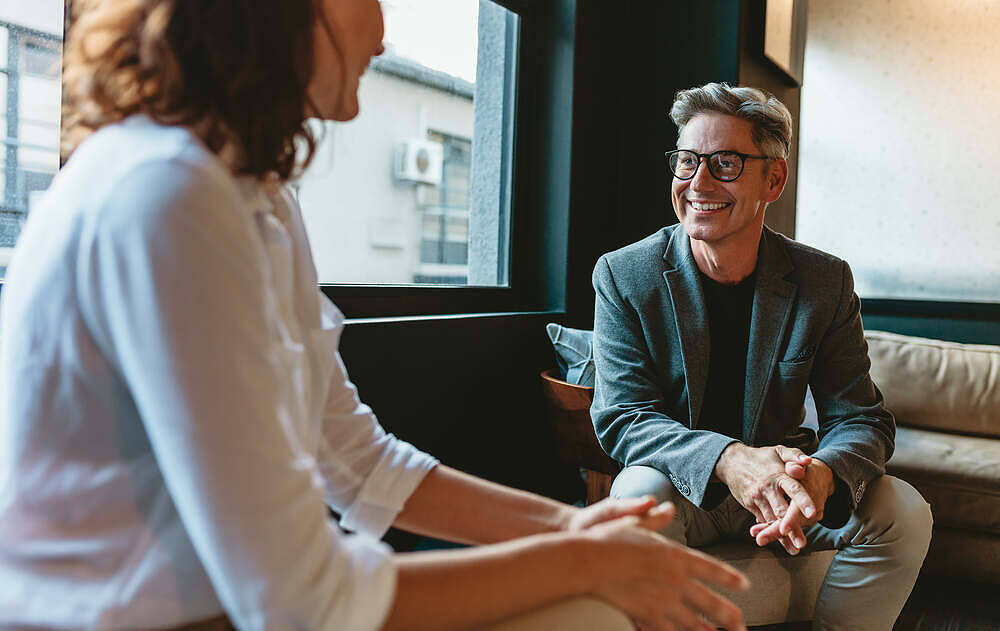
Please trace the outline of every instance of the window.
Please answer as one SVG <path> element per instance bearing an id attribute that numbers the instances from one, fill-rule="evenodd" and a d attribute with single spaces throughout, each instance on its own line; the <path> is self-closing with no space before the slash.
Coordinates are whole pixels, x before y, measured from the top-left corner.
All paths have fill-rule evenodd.
<path id="1" fill-rule="evenodd" d="M 512 147 L 513 74 L 515 70 L 517 15 L 489 1 L 441 0 L 431 4 L 416 0 L 386 0 L 383 4 L 386 26 L 386 53 L 373 61 L 360 87 L 361 114 L 351 123 L 317 123 L 321 139 L 314 162 L 296 184 L 321 283 L 364 285 L 428 285 L 506 287 L 509 283 L 509 170 Z"/>
<path id="2" fill-rule="evenodd" d="M 3 135 L 3 148 L 0 160 L 0 278 L 5 269 L 24 222 L 43 191 L 47 189 L 59 166 L 59 132 L 61 95 L 60 76 L 63 0 L 39 0 L 0 10 L 0 94 L 4 95 L 4 106 L 0 108 L 0 131 Z"/>
<path id="3" fill-rule="evenodd" d="M 416 283 L 430 283 L 463 285 L 468 283 L 469 235 L 469 178 L 471 163 L 471 141 L 431 131 L 428 135 L 432 141 L 440 143 L 443 148 L 442 172 L 440 184 L 428 185 L 423 195 L 417 195 L 422 215 L 422 225 L 420 249 L 420 264 L 413 280 Z"/>

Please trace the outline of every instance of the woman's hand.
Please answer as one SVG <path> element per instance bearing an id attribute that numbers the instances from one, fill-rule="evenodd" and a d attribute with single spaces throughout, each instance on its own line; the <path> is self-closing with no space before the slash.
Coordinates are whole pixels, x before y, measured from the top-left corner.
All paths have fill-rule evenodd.
<path id="1" fill-rule="evenodd" d="M 584 508 L 569 507 L 563 530 L 572 531 L 584 530 L 593 526 L 627 516 L 643 516 L 658 505 L 654 496 L 643 496 L 645 497 L 624 499 L 607 498 Z M 667 503 L 661 506 L 670 505 Z"/>
<path id="2" fill-rule="evenodd" d="M 711 589 L 722 588 L 741 591 L 749 588 L 749 582 L 743 575 L 724 563 L 697 551 L 667 540 L 654 532 L 668 525 L 674 514 L 673 505 L 665 504 L 649 509 L 644 516 L 630 515 L 590 526 L 584 534 L 598 545 L 603 552 L 592 556 L 598 580 L 595 595 L 603 598 L 629 615 L 642 631 L 664 631 L 687 630 L 710 631 L 717 625 L 732 631 L 744 629 L 741 613 L 737 607 Z"/>

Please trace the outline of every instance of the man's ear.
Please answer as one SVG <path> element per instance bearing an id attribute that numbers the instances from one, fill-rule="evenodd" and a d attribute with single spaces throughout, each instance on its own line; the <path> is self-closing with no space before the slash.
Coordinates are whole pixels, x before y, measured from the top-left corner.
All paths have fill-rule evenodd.
<path id="1" fill-rule="evenodd" d="M 766 174 L 765 202 L 770 203 L 776 201 L 780 196 L 788 179 L 788 165 L 786 159 L 782 158 L 778 158 L 773 160 Z"/>

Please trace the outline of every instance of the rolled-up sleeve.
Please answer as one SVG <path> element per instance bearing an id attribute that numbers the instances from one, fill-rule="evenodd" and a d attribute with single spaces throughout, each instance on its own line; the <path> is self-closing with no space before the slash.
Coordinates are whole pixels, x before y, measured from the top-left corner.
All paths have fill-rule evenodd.
<path id="1" fill-rule="evenodd" d="M 376 538 L 383 535 L 426 475 L 438 464 L 438 460 L 384 431 L 370 407 L 361 402 L 337 348 L 344 325 L 343 315 L 321 292 L 319 296 L 324 327 L 332 336 L 330 340 L 333 365 L 323 412 L 321 439 L 317 456 L 318 468 L 324 480 L 327 503 L 341 514 L 341 525 L 348 530 L 365 533 Z"/>

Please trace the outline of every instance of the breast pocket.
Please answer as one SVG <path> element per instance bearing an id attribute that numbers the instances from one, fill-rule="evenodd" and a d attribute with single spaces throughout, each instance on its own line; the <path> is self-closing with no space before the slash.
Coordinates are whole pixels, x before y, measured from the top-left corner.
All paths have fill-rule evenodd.
<path id="1" fill-rule="evenodd" d="M 778 362 L 777 367 L 779 376 L 783 379 L 788 379 L 792 380 L 805 378 L 807 381 L 810 374 L 813 363 L 813 357 L 802 361 L 782 361 Z"/>
<path id="2" fill-rule="evenodd" d="M 804 402 L 814 359 L 810 358 L 804 361 L 796 362 L 783 361 L 778 363 L 775 376 L 769 389 L 768 398 L 768 408 L 775 414 L 775 418 L 780 419 L 783 427 L 775 428 L 782 435 L 798 426 L 804 416 Z"/>

